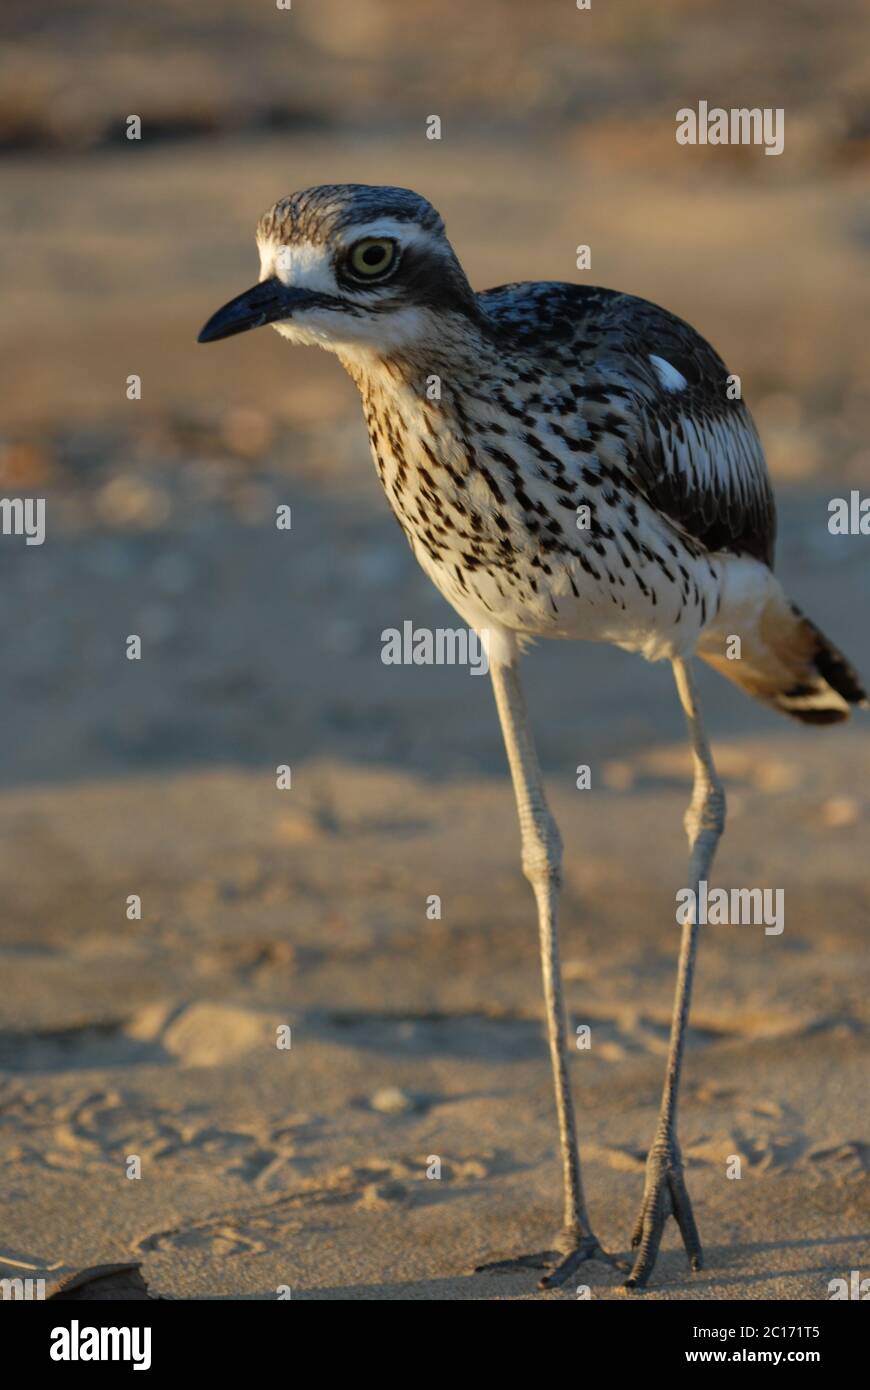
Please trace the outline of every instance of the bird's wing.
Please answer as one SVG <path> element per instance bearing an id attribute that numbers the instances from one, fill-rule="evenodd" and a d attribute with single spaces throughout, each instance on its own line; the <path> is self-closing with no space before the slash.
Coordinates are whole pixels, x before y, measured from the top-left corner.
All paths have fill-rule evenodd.
<path id="1" fill-rule="evenodd" d="M 775 506 L 762 448 L 750 414 L 740 398 L 734 398 L 736 380 L 709 344 L 685 322 L 648 301 L 611 291 L 563 284 L 545 284 L 503 287 L 480 295 L 481 306 L 518 349 L 553 356 L 555 378 L 573 380 L 577 424 L 615 466 L 624 471 L 652 505 L 707 550 L 749 554 L 772 566 L 776 527 Z"/>

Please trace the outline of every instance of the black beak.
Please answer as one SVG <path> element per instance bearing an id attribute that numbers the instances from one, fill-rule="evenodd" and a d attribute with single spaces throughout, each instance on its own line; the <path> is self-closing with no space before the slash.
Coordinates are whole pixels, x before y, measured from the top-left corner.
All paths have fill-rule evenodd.
<path id="1" fill-rule="evenodd" d="M 324 301 L 327 297 L 304 289 L 284 286 L 277 278 L 269 278 L 229 301 L 210 318 L 199 333 L 197 341 L 203 343 L 216 341 L 277 321 L 292 317 L 294 309 L 304 306 L 311 307 Z"/>

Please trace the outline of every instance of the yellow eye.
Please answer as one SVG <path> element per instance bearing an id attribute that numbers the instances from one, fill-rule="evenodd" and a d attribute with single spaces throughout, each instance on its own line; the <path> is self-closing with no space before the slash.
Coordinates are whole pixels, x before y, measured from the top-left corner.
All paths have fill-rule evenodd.
<path id="1" fill-rule="evenodd" d="M 349 259 L 350 268 L 355 275 L 367 278 L 383 275 L 394 263 L 396 252 L 396 244 L 390 239 L 366 238 L 356 243 L 351 249 Z"/>

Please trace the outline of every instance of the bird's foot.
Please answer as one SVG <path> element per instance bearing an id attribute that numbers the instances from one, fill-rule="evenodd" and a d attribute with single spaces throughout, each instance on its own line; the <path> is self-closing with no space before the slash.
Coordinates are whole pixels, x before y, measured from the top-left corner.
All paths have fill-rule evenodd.
<path id="1" fill-rule="evenodd" d="M 616 1268 L 627 1271 L 630 1267 L 604 1250 L 592 1232 L 583 1233 L 568 1227 L 556 1238 L 553 1249 L 531 1254 L 493 1260 L 477 1266 L 474 1272 L 514 1272 L 521 1269 L 539 1269 L 549 1271 L 539 1281 L 539 1288 L 552 1288 L 562 1286 L 583 1263 L 594 1260 L 606 1263 Z"/>
<path id="2" fill-rule="evenodd" d="M 637 1251 L 630 1275 L 625 1284 L 626 1289 L 642 1289 L 653 1271 L 668 1216 L 673 1215 L 680 1230 L 691 1269 L 695 1271 L 702 1269 L 702 1249 L 684 1177 L 682 1161 L 678 1144 L 672 1135 L 655 1141 L 648 1156 L 643 1197 L 632 1239 L 632 1248 Z"/>

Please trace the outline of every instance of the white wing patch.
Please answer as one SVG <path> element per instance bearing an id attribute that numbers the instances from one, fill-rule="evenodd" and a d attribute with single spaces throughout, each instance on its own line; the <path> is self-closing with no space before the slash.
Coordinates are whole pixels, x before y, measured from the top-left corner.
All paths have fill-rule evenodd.
<path id="1" fill-rule="evenodd" d="M 675 392 L 684 389 L 687 385 L 687 380 L 681 373 L 666 360 L 659 356 L 649 353 L 649 360 L 653 364 L 662 386 L 666 391 Z"/>

